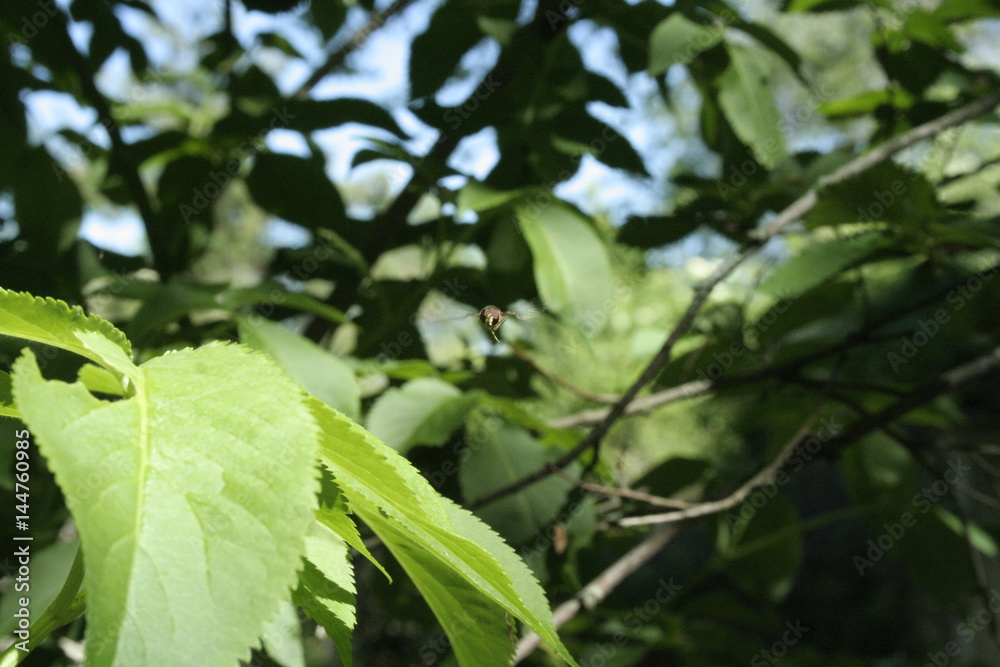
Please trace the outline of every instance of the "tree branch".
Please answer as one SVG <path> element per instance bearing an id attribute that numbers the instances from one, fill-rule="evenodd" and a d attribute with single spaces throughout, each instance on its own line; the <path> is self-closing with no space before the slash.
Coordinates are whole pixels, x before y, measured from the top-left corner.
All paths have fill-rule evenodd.
<path id="1" fill-rule="evenodd" d="M 384 25 L 387 20 L 399 13 L 409 5 L 413 0 L 398 0 L 384 10 L 372 12 L 370 19 L 363 27 L 354 32 L 352 36 L 342 45 L 330 54 L 324 64 L 317 68 L 299 88 L 293 96 L 302 99 L 306 98 L 314 87 L 326 76 L 343 64 L 348 56 L 362 46 L 371 34 Z"/>
<path id="2" fill-rule="evenodd" d="M 727 378 L 720 378 L 714 381 L 698 380 L 689 382 L 636 399 L 626 409 L 626 414 L 644 413 L 666 404 L 695 397 L 719 389 L 725 389 L 773 378 L 786 377 L 812 363 L 828 356 L 842 352 L 860 343 L 871 340 L 871 333 L 901 317 L 908 315 L 939 301 L 963 282 L 951 284 L 899 309 L 892 311 L 870 321 L 862 328 L 846 336 L 843 340 L 781 365 Z M 608 408 L 595 408 L 551 420 L 548 425 L 554 428 L 569 428 L 594 424 L 607 417 Z M 902 393 L 888 387 L 878 388 L 869 388 L 886 393 Z M 1000 270 L 1000 264 L 996 264 L 987 271 Z"/>
<path id="3" fill-rule="evenodd" d="M 642 541 L 584 587 L 578 594 L 555 609 L 553 613 L 553 618 L 556 628 L 560 627 L 575 616 L 584 607 L 591 609 L 606 598 L 625 578 L 637 570 L 654 556 L 679 533 L 679 526 L 672 524 L 657 527 Z M 541 640 L 535 632 L 528 632 L 518 643 L 514 659 L 512 663 L 516 665 L 537 648 Z"/>
<path id="4" fill-rule="evenodd" d="M 697 504 L 667 513 L 622 518 L 616 524 L 624 527 L 675 522 L 717 513 L 739 504 L 758 487 L 772 483 L 776 475 L 801 443 L 809 434 L 810 430 L 818 417 L 824 401 L 820 401 L 801 427 L 771 462 L 729 495 L 721 499 Z"/>
<path id="5" fill-rule="evenodd" d="M 770 223 L 751 233 L 751 239 L 741 251 L 722 262 L 713 274 L 695 286 L 691 302 L 659 351 L 622 397 L 576 446 L 555 461 L 517 481 L 479 498 L 470 505 L 474 509 L 516 492 L 550 475 L 555 468 L 564 468 L 589 449 L 594 448 L 595 454 L 600 443 L 611 427 L 625 412 L 640 390 L 655 378 L 670 359 L 673 347 L 690 329 L 698 313 L 714 289 L 738 267 L 760 250 L 766 242 L 778 235 L 789 225 L 803 216 L 816 204 L 821 188 L 849 179 L 886 160 L 902 150 L 947 128 L 969 120 L 997 106 L 1000 102 L 999 92 L 965 106 L 889 140 L 818 180 L 817 184 L 787 207 Z"/>
<path id="6" fill-rule="evenodd" d="M 171 244 L 169 232 L 155 209 L 138 171 L 138 166 L 131 158 L 129 145 L 122 139 L 119 126 L 113 115 L 107 100 L 98 88 L 94 80 L 95 73 L 88 62 L 76 48 L 69 33 L 69 20 L 60 9 L 55 15 L 59 37 L 68 62 L 78 77 L 84 97 L 97 112 L 99 123 L 105 128 L 111 143 L 109 154 L 110 165 L 121 177 L 141 216 L 150 244 L 154 267 L 157 271 L 162 282 L 168 280 L 173 272 L 173 259 L 167 251 Z"/>
<path id="7" fill-rule="evenodd" d="M 880 412 L 859 419 L 827 441 L 824 445 L 832 450 L 836 447 L 842 447 L 904 416 L 909 412 L 943 393 L 984 375 L 1000 366 L 1000 346 L 989 353 L 945 372 L 938 380 L 924 385 L 918 390 L 888 406 Z M 716 513 L 730 508 L 741 502 L 757 487 L 770 483 L 798 444 L 802 437 L 801 431 L 786 446 L 775 460 L 731 494 L 721 499 L 700 504 L 689 508 L 665 513 L 623 518 L 616 523 L 623 527 L 669 523 Z"/>

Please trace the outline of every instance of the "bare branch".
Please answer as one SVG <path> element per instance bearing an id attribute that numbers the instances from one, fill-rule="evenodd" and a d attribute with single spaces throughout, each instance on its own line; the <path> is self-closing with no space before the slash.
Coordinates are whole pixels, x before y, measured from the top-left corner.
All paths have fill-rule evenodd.
<path id="1" fill-rule="evenodd" d="M 557 607 L 552 614 L 556 628 L 560 627 L 575 616 L 583 608 L 592 609 L 599 603 L 628 576 L 637 570 L 654 556 L 674 538 L 679 531 L 679 527 L 675 525 L 665 525 L 655 529 L 641 542 L 584 587 L 576 596 Z M 517 664 L 530 654 L 540 643 L 540 638 L 533 632 L 528 632 L 518 643 L 514 659 L 512 664 Z"/>
<path id="2" fill-rule="evenodd" d="M 625 488 L 615 488 L 586 482 L 570 475 L 563 470 L 557 469 L 557 474 L 580 488 L 593 493 L 609 496 L 627 498 L 657 506 L 676 508 L 684 508 L 691 507 L 693 503 L 686 501 L 666 498 Z"/>
<path id="3" fill-rule="evenodd" d="M 717 513 L 739 504 L 758 487 L 772 483 L 777 473 L 784 465 L 804 439 L 809 435 L 810 430 L 818 417 L 824 402 L 821 400 L 800 428 L 779 453 L 775 459 L 728 496 L 718 500 L 701 503 L 675 511 L 659 514 L 623 518 L 616 523 L 623 527 L 654 524 L 670 523 Z"/>
<path id="4" fill-rule="evenodd" d="M 1000 367 L 1000 347 L 991 352 L 945 372 L 939 380 L 929 383 L 879 412 L 858 420 L 829 440 L 825 445 L 830 449 L 843 446 L 904 416 L 915 408 L 944 393 Z M 801 431 L 782 451 L 775 460 L 731 494 L 721 499 L 700 504 L 686 509 L 659 514 L 623 518 L 616 523 L 624 527 L 668 523 L 716 513 L 730 508 L 740 503 L 757 487 L 770 483 L 797 445 L 801 435 Z"/>
<path id="5" fill-rule="evenodd" d="M 325 63 L 314 71 L 310 76 L 299 88 L 293 96 L 299 98 L 306 98 L 314 87 L 326 76 L 343 64 L 348 56 L 364 44 L 372 33 L 384 25 L 387 20 L 399 13 L 409 5 L 413 0 L 398 0 L 389 7 L 382 11 L 374 11 L 366 24 L 352 35 L 350 39 L 329 55 Z"/>

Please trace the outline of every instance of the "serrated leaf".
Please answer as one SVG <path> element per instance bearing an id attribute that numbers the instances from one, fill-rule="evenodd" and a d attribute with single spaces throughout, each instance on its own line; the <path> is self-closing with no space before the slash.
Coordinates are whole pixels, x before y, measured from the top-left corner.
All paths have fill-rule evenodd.
<path id="1" fill-rule="evenodd" d="M 759 50 L 736 44 L 728 44 L 727 49 L 730 56 L 730 64 L 721 78 L 720 84 L 719 103 L 736 135 L 754 150 L 754 155 L 759 162 L 769 168 L 773 168 L 785 155 L 786 151 L 781 128 L 781 119 L 766 77 L 771 68 L 770 63 Z"/>
<path id="2" fill-rule="evenodd" d="M 126 398 L 111 402 L 97 399 L 82 385 L 44 380 L 30 350 L 14 363 L 14 399 L 65 495 L 80 534 L 86 566 L 88 662 L 103 665 L 141 665 L 168 655 L 178 664 L 223 665 L 243 659 L 294 583 L 315 505 L 316 475 L 313 463 L 316 428 L 299 390 L 268 358 L 241 346 L 212 343 L 199 349 L 174 352 L 128 369 L 134 391 Z M 101 337 L 91 332 L 90 343 Z"/>
<path id="3" fill-rule="evenodd" d="M 606 308 L 610 302 L 613 277 L 606 247 L 593 229 L 582 216 L 559 203 L 536 211 L 525 205 L 517 208 L 517 217 L 522 233 L 532 252 L 534 276 L 542 299 L 548 308 L 567 317 L 578 318 L 595 309 Z"/>
<path id="4" fill-rule="evenodd" d="M 426 577 L 445 568 L 453 574 L 449 580 L 467 582 L 467 590 L 479 592 L 477 607 L 488 609 L 497 605 L 532 628 L 570 664 L 577 665 L 558 638 L 544 594 L 526 566 L 503 541 L 469 513 L 437 494 L 428 483 L 404 458 L 357 425 L 313 399 L 309 401 L 322 432 L 320 455 L 346 496 L 351 507 L 376 533 L 405 566 L 422 565 L 427 573 L 417 572 L 413 581 L 436 607 L 435 612 L 465 616 L 465 612 L 442 601 L 436 579 Z M 457 654 L 466 655 L 489 642 L 496 631 L 471 628 L 461 631 L 455 618 L 440 619 Z"/>
<path id="5" fill-rule="evenodd" d="M 721 28 L 699 24 L 687 19 L 681 12 L 676 12 L 656 26 L 650 35 L 649 42 L 649 60 L 648 71 L 653 76 L 658 76 L 664 73 L 674 64 L 688 64 L 704 51 L 718 44 L 722 39 L 724 32 Z"/>
<path id="6" fill-rule="evenodd" d="M 104 359 L 86 347 L 76 334 L 82 332 L 93 332 L 106 338 L 127 354 L 131 356 L 131 346 L 124 334 L 109 322 L 95 315 L 86 315 L 80 307 L 71 307 L 64 302 L 49 298 L 35 297 L 29 294 L 13 292 L 0 288 L 0 334 L 42 343 L 73 352 L 104 366 Z"/>
<path id="7" fill-rule="evenodd" d="M 240 317 L 238 323 L 241 341 L 253 348 L 262 351 L 273 359 L 297 382 L 308 392 L 332 407 L 353 418 L 360 414 L 360 390 L 353 372 L 344 361 L 297 333 L 288 330 L 276 323 L 261 317 Z"/>
<path id="8" fill-rule="evenodd" d="M 300 575 L 300 584 L 293 596 L 294 601 L 312 619 L 321 625 L 334 642 L 342 661 L 348 667 L 352 666 L 351 634 L 356 622 L 355 608 L 356 604 L 353 569 L 350 562 L 348 544 L 340 535 L 323 522 L 316 522 L 306 540 L 306 564 Z M 323 511 L 327 514 L 338 514 L 351 523 L 343 512 Z"/>
<path id="9" fill-rule="evenodd" d="M 893 246 L 894 242 L 893 236 L 880 229 L 876 229 L 805 246 L 793 257 L 778 265 L 770 277 L 761 284 L 759 289 L 768 293 L 784 296 L 793 296 L 801 294 L 832 279 L 870 257 L 879 250 Z"/>
<path id="10" fill-rule="evenodd" d="M 434 378 L 420 378 L 406 383 L 399 389 L 393 388 L 386 391 L 373 405 L 368 415 L 367 424 L 369 430 L 373 435 L 403 454 L 416 445 L 443 445 L 455 430 L 460 427 L 475 397 L 465 395 L 453 385 Z"/>

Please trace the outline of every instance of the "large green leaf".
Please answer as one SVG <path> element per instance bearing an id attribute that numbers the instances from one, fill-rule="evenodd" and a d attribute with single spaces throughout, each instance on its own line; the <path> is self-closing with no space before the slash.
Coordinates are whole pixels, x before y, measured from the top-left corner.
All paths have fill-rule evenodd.
<path id="1" fill-rule="evenodd" d="M 97 333 L 79 334 L 93 356 L 130 378 L 129 396 L 113 402 L 96 399 L 82 384 L 45 381 L 30 350 L 14 363 L 13 384 L 15 401 L 63 491 L 81 537 L 86 567 L 88 662 L 99 665 L 146 665 L 169 656 L 174 664 L 227 665 L 244 658 L 294 583 L 315 503 L 315 424 L 302 402 L 302 392 L 264 356 L 239 346 L 213 343 L 196 350 L 176 351 L 135 367 L 117 344 Z"/>
<path id="2" fill-rule="evenodd" d="M 604 311 L 612 306 L 612 291 L 613 277 L 606 247 L 589 223 L 580 214 L 561 204 L 555 204 L 540 208 L 521 206 L 516 211 L 521 230 L 532 252 L 534 263 L 534 273 L 540 294 L 547 307 L 561 315 L 580 320 L 594 310 Z"/>
<path id="3" fill-rule="evenodd" d="M 131 354 L 131 346 L 124 334 L 107 321 L 93 315 L 86 315 L 81 308 L 69 306 L 64 302 L 49 298 L 45 299 L 25 293 L 18 293 L 0 288 L 0 334 L 51 345 L 73 352 L 101 364 L 102 357 L 85 346 L 75 333 L 82 332 L 93 332 L 110 340 L 126 354 Z"/>
<path id="4" fill-rule="evenodd" d="M 781 119 L 767 80 L 768 73 L 772 68 L 771 62 L 761 50 L 730 43 L 727 47 L 731 62 L 720 80 L 719 103 L 729 122 L 738 137 L 753 149 L 756 159 L 768 168 L 773 168 L 785 155 L 786 150 L 781 128 Z"/>
<path id="5" fill-rule="evenodd" d="M 241 341 L 253 348 L 266 353 L 273 359 L 297 382 L 308 392 L 334 408 L 355 419 L 360 415 L 360 390 L 353 372 L 345 362 L 301 335 L 262 317 L 240 317 L 238 323 Z"/>
<path id="6" fill-rule="evenodd" d="M 372 434 L 404 455 L 411 448 L 418 445 L 442 445 L 462 423 L 472 403 L 476 400 L 475 396 L 465 395 L 453 385 L 434 378 L 419 378 L 407 383 L 398 389 L 389 389 L 376 401 L 368 415 L 367 425 Z"/>
<path id="7" fill-rule="evenodd" d="M 504 665 L 513 648 L 501 654 L 479 654 L 484 646 L 499 647 L 496 606 L 522 621 L 558 651 L 571 664 L 576 664 L 557 636 L 544 593 L 523 562 L 496 534 L 466 511 L 437 494 L 430 485 L 404 458 L 354 423 L 315 400 L 310 402 L 321 431 L 320 455 L 346 496 L 352 510 L 376 532 L 393 554 L 397 556 L 439 617 L 457 654 L 469 664 Z M 478 610 L 472 621 L 491 619 L 492 623 L 463 623 L 471 609 Z M 455 589 L 461 579 L 462 590 Z"/>

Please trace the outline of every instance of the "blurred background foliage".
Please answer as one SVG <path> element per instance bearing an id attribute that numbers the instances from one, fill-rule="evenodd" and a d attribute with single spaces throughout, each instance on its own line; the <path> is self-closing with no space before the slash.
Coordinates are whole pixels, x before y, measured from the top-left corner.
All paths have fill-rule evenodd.
<path id="1" fill-rule="evenodd" d="M 82 305 L 121 326 L 143 358 L 216 339 L 242 340 L 282 358 L 304 387 L 404 453 L 442 493 L 465 505 L 540 468 L 572 447 L 646 367 L 687 307 L 696 286 L 742 249 L 757 247 L 752 233 L 850 158 L 998 90 L 1000 4 L 992 0 L 828 1 L 411 0 L 388 5 L 367 0 L 233 0 L 206 4 L 136 0 L 5 0 L 0 6 L 0 285 Z M 681 524 L 678 535 L 598 605 L 575 616 L 562 631 L 574 655 L 588 665 L 998 665 L 1000 432 L 998 374 L 987 367 L 998 354 L 1000 128 L 991 108 L 846 181 L 821 189 L 816 206 L 718 285 L 632 413 L 615 422 L 593 462 L 588 455 L 567 468 L 568 477 L 692 502 L 724 497 L 773 460 L 814 411 L 821 447 L 792 455 L 782 482 L 757 490 L 742 506 Z M 622 526 L 621 518 L 663 511 L 638 500 L 594 493 L 555 475 L 476 511 L 521 552 L 557 605 L 643 540 L 649 528 Z M 392 585 L 361 560 L 355 652 L 360 665 L 448 664 L 451 659 L 437 623 L 396 564 Z M 38 572 L 56 590 L 70 562 L 73 535 L 58 487 L 35 484 Z M 303 652 L 260 651 L 256 664 L 337 664 L 332 645 L 303 617 Z M 32 664 L 70 664 L 84 630 L 77 622 L 31 657 Z M 495 343 L 473 317 L 486 304 L 538 316 L 507 319 Z M 3 512 L 11 512 L 11 428 L 6 428 Z M 705 382 L 682 400 L 670 400 L 672 388 Z M 555 664 L 556 658 L 536 651 L 529 664 Z M 9 344 L 1 351 L 8 366 L 18 351 Z M 977 372 L 948 375 L 970 361 Z"/>

